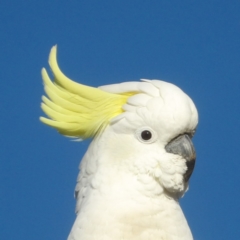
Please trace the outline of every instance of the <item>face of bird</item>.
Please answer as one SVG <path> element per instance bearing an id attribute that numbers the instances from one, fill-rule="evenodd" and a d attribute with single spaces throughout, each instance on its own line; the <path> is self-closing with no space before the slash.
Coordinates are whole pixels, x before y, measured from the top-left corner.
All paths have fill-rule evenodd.
<path id="1" fill-rule="evenodd" d="M 185 93 L 177 91 L 178 94 L 162 93 L 161 96 L 149 99 L 145 105 L 140 107 L 131 105 L 124 108 L 131 111 L 127 112 L 124 117 L 117 121 L 113 122 L 110 126 L 112 132 L 110 133 L 111 137 L 108 138 L 106 147 L 111 155 L 109 159 L 114 159 L 113 163 L 123 167 L 126 173 L 127 169 L 138 177 L 139 181 L 152 182 L 156 183 L 168 194 L 173 194 L 178 197 L 182 196 L 188 187 L 189 180 L 194 168 L 196 155 L 192 140 L 198 121 L 197 111 L 191 99 Z M 134 103 L 134 97 L 129 101 Z"/>

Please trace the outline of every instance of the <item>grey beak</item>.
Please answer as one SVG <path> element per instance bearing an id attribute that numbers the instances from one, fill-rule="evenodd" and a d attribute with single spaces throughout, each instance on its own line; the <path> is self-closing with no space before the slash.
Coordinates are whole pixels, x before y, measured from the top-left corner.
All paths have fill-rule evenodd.
<path id="1" fill-rule="evenodd" d="M 187 182 L 191 176 L 192 173 L 194 168 L 196 157 L 196 155 L 194 147 L 190 137 L 186 134 L 183 134 L 174 139 L 169 143 L 165 146 L 166 151 L 170 153 L 177 154 L 181 156 L 186 159 L 187 170 L 184 176 L 185 181 Z"/>

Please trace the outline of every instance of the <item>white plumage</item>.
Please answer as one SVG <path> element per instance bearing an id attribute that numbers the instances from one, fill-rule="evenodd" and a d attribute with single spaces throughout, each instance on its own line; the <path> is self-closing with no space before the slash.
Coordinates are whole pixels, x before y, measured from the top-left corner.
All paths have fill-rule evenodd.
<path id="1" fill-rule="evenodd" d="M 179 205 L 178 200 L 188 188 L 188 180 L 192 170 L 188 164 L 196 158 L 189 159 L 183 154 L 178 154 L 180 150 L 172 150 L 176 145 L 188 153 L 191 149 L 190 138 L 195 131 L 198 121 L 197 111 L 192 101 L 184 92 L 174 85 L 163 81 L 155 80 L 143 80 L 139 82 L 129 82 L 99 87 L 99 91 L 118 96 L 127 96 L 126 100 L 122 107 L 122 112 L 117 114 L 105 120 L 106 125 L 99 127 L 80 165 L 80 170 L 75 191 L 77 202 L 76 209 L 77 217 L 67 240 L 189 240 L 193 239 L 190 229 Z M 181 136 L 189 136 L 185 142 L 188 146 L 183 148 Z M 55 123 L 48 122 L 42 119 L 46 123 L 56 128 L 60 131 Z M 70 90 L 59 84 L 65 93 Z M 103 108 L 115 108 L 109 103 Z M 180 136 L 180 144 L 174 140 Z M 60 121 L 49 114 L 45 111 L 55 121 Z M 92 111 L 103 111 L 103 109 L 92 109 Z M 59 80 L 53 69 L 55 79 Z M 75 135 L 64 132 L 65 135 Z M 60 104 L 55 102 L 61 109 Z M 51 102 L 55 100 L 50 97 Z M 76 134 L 76 138 L 81 136 Z M 170 145 L 172 141 L 174 146 Z"/>

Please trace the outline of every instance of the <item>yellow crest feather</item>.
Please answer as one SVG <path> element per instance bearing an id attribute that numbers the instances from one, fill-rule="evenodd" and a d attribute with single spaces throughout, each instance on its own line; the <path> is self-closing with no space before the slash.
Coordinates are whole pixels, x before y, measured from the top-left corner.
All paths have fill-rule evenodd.
<path id="1" fill-rule="evenodd" d="M 123 112 L 122 106 L 125 104 L 129 96 L 133 95 L 135 93 L 115 94 L 109 93 L 102 90 L 77 83 L 66 77 L 61 71 L 57 63 L 57 48 L 55 45 L 51 50 L 49 58 L 49 64 L 54 76 L 54 83 L 50 79 L 45 68 L 42 69 L 42 76 L 44 83 L 44 88 L 49 99 L 43 95 L 41 108 L 50 119 L 44 117 L 40 117 L 40 120 L 44 123 L 57 129 L 62 134 L 70 137 L 74 137 L 84 139 L 92 137 L 98 133 L 102 128 L 106 127 L 110 120 Z"/>

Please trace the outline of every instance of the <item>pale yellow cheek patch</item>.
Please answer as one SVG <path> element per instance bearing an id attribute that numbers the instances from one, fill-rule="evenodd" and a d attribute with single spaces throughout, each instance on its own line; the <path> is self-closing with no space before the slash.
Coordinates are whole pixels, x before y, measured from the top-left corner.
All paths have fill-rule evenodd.
<path id="1" fill-rule="evenodd" d="M 49 98 L 43 96 L 41 106 L 46 115 L 51 119 L 40 117 L 40 120 L 44 123 L 57 129 L 62 134 L 70 137 L 74 137 L 84 139 L 92 137 L 107 126 L 112 118 L 122 113 L 123 111 L 122 107 L 126 102 L 129 96 L 131 96 L 135 93 L 114 94 L 106 92 L 97 88 L 91 87 L 74 82 L 65 76 L 61 71 L 57 63 L 56 55 L 57 53 L 57 48 L 55 45 L 51 50 L 49 58 L 49 64 L 54 76 L 54 82 L 52 82 L 44 68 L 42 70 L 42 76 L 44 83 L 44 88 L 46 93 Z"/>

